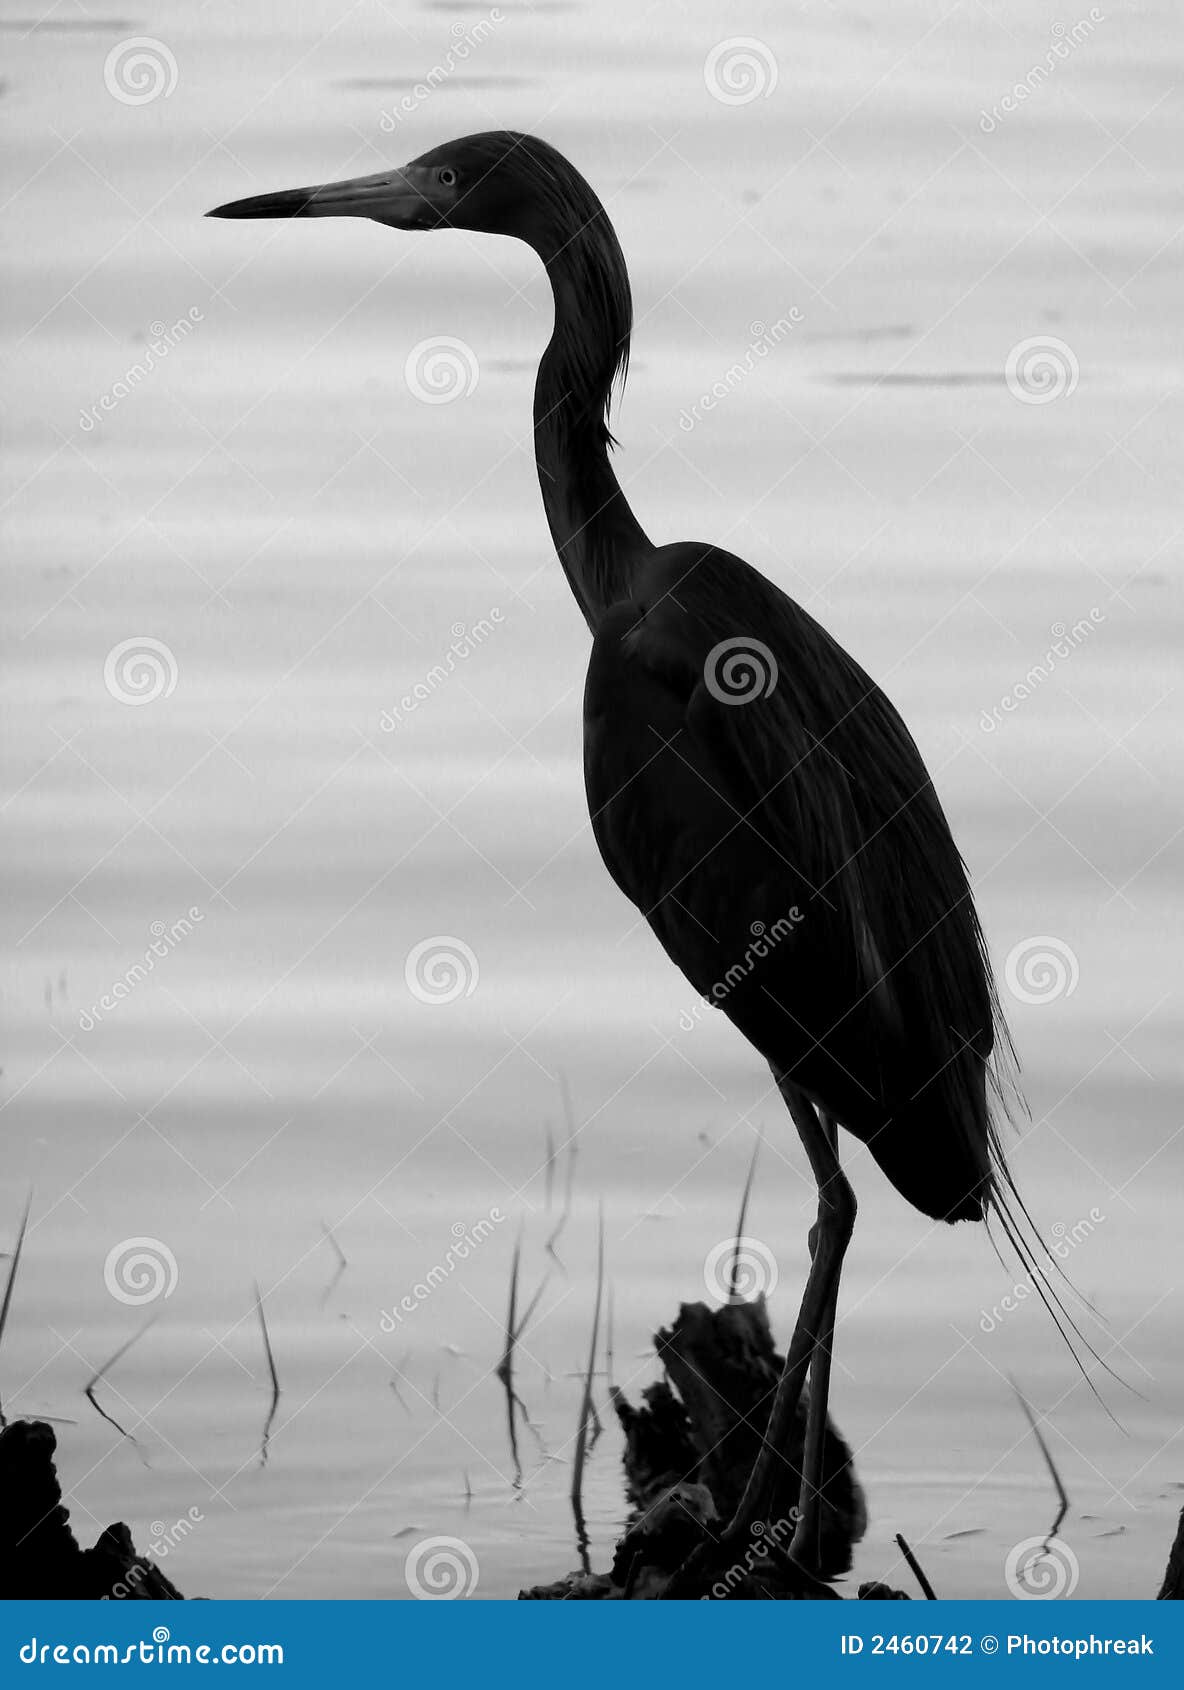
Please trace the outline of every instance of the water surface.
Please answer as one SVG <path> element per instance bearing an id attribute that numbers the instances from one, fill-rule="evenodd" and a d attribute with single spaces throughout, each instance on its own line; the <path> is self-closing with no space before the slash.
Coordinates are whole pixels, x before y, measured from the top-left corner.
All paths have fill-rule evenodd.
<path id="1" fill-rule="evenodd" d="M 1116 1429 L 978 1229 L 931 1229 L 851 1150 L 862 1212 L 844 1283 L 833 1405 L 868 1490 L 872 1525 L 856 1573 L 908 1583 L 892 1540 L 903 1530 L 943 1595 L 1002 1595 L 1007 1550 L 1050 1525 L 1055 1499 L 1007 1376 L 1039 1407 L 1074 1506 L 1067 1528 L 1084 1597 L 1152 1594 L 1180 1506 L 1180 1013 L 1173 962 L 1179 928 L 1177 397 L 1179 58 L 1161 5 L 1104 20 L 990 133 L 982 117 L 1050 51 L 1052 23 L 1019 3 L 858 9 L 516 5 L 425 100 L 412 90 L 484 12 L 447 6 L 172 4 L 130 18 L 10 16 L 7 167 L 8 944 L 1 1242 L 9 1243 L 30 1181 L 34 1217 L 0 1370 L 7 1412 L 62 1417 L 61 1473 L 81 1537 L 125 1517 L 142 1545 L 196 1520 L 164 1564 L 188 1594 L 405 1598 L 407 1550 L 432 1534 L 463 1538 L 480 1560 L 479 1597 L 503 1597 L 576 1564 L 566 1493 L 591 1316 L 598 1207 L 603 1204 L 614 1303 L 612 1373 L 632 1396 L 655 1376 L 650 1335 L 703 1289 L 703 1259 L 731 1232 L 756 1132 L 766 1141 L 748 1228 L 776 1256 L 775 1329 L 788 1332 L 805 1268 L 809 1170 L 765 1072 L 719 1016 L 685 1024 L 695 1000 L 601 869 L 585 819 L 578 745 L 586 634 L 550 550 L 529 449 L 529 397 L 551 303 L 527 249 L 486 237 L 403 238 L 367 223 L 209 224 L 204 209 L 242 194 L 373 170 L 480 127 L 536 129 L 575 158 L 605 197 L 631 263 L 638 318 L 620 471 L 652 536 L 718 539 L 763 569 L 824 621 L 893 696 L 918 738 L 969 864 L 995 957 L 1042 935 L 1072 952 L 1074 986 L 1037 1003 L 1006 995 L 1033 1118 L 1014 1155 L 1032 1211 L 1106 1321 L 1096 1346 L 1141 1395 L 1101 1381 Z M 530 1420 L 515 1475 L 497 1380 L 512 1251 L 521 1235 L 525 1292 L 547 1281 L 516 1366 Z M 704 87 L 704 58 L 737 31 L 766 42 L 779 68 L 769 96 L 728 106 Z M 403 380 L 408 353 L 439 335 L 464 341 L 481 373 L 468 397 L 429 406 Z M 1073 352 L 1076 389 L 1047 405 L 1018 402 L 1003 377 L 1012 347 L 1050 334 Z M 172 93 L 132 106 L 105 88 L 107 54 L 140 33 L 166 43 L 178 69 Z M 141 1307 L 110 1295 L 104 1263 L 129 1238 L 159 1240 L 178 1265 L 174 1290 Z M 404 958 L 441 934 L 477 958 L 477 988 L 441 1006 L 408 991 Z M 175 658 L 174 690 L 130 707 L 103 684 L 112 648 L 146 635 Z M 603 1567 L 622 1520 L 618 1436 L 609 1424 L 587 1479 L 593 1564 Z M 283 1395 L 262 1465 L 269 1388 L 253 1285 L 262 1287 Z M 144 382 L 103 408 L 154 335 L 190 322 Z M 86 1381 L 153 1314 L 158 1317 L 98 1389 L 123 1438 L 83 1400 Z M 547 1142 L 576 1148 L 571 1216 L 549 1257 L 568 1163 L 561 1150 L 548 1209 Z M 1004 709 L 1056 636 L 1095 612 L 1090 632 Z M 421 1300 L 413 1291 L 483 1219 L 488 1236 Z M 152 943 L 156 922 L 170 935 L 151 972 L 94 1015 Z M 692 409 L 739 360 L 752 368 L 708 413 Z M 444 684 L 426 679 L 481 625 Z M 771 354 L 749 349 L 784 319 Z"/>

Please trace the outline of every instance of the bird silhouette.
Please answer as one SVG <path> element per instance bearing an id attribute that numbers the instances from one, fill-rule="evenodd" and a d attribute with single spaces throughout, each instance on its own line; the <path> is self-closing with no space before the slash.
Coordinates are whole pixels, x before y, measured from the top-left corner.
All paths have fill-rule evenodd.
<path id="1" fill-rule="evenodd" d="M 539 367 L 534 402 L 534 445 L 545 513 L 559 560 L 593 639 L 584 703 L 585 777 L 593 833 L 610 874 L 699 994 L 725 1014 L 768 1063 L 805 1147 L 819 1193 L 809 1273 L 760 1454 L 716 1553 L 726 1553 L 761 1518 L 809 1375 L 807 1426 L 793 1556 L 808 1571 L 819 1568 L 822 1457 L 839 1278 L 857 1207 L 839 1158 L 839 1126 L 863 1143 L 900 1194 L 935 1222 L 996 1218 L 1059 1322 L 1065 1309 L 1045 1276 L 1000 1143 L 1001 1076 L 1010 1050 L 966 873 L 919 750 L 892 703 L 866 673 L 805 610 L 744 561 L 708 542 L 653 543 L 641 529 L 610 463 L 609 402 L 627 367 L 633 307 L 625 259 L 604 207 L 581 173 L 548 143 L 522 133 L 490 132 L 446 143 L 396 171 L 239 200 L 209 213 L 227 219 L 360 216 L 400 230 L 464 229 L 513 236 L 533 247 L 554 290 L 554 330 Z"/>

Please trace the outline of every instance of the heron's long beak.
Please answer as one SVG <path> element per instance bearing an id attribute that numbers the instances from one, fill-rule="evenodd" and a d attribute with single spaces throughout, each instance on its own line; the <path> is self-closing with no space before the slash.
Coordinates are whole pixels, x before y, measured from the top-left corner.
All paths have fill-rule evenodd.
<path id="1" fill-rule="evenodd" d="M 228 219 L 259 219 L 331 216 L 358 216 L 372 219 L 397 228 L 429 227 L 438 219 L 435 209 L 416 184 L 409 170 L 386 170 L 373 175 L 338 182 L 260 195 L 221 205 L 205 215 Z"/>

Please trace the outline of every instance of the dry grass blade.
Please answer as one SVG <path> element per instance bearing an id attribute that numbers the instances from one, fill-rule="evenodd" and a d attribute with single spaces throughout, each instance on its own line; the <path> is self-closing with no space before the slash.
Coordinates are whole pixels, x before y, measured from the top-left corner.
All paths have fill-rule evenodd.
<path id="1" fill-rule="evenodd" d="M 265 1467 L 268 1459 L 270 1438 L 280 1398 L 281 1390 L 261 1292 L 257 1283 L 254 1287 L 257 1309 L 272 1391 L 269 1407 L 265 1420 L 260 1449 L 260 1468 Z"/>
<path id="2" fill-rule="evenodd" d="M 348 1260 L 329 1225 L 322 1220 L 321 1224 L 324 1237 L 336 1256 L 337 1266 L 321 1297 L 322 1306 L 327 1302 L 332 1292 L 348 1267 Z"/>
<path id="3" fill-rule="evenodd" d="M 1058 1510 L 1051 1527 L 1045 1538 L 1041 1554 L 1047 1554 L 1052 1541 L 1056 1538 L 1070 1507 L 1069 1497 L 1035 1415 L 1023 1395 L 1013 1381 L 1009 1380 L 1036 1440 L 1054 1485 L 1058 1500 Z"/>
<path id="4" fill-rule="evenodd" d="M 610 1280 L 607 1290 L 606 1315 L 606 1340 L 605 1349 L 606 1381 L 610 1394 L 614 1388 L 614 1318 L 615 1306 L 613 1285 Z"/>
<path id="5" fill-rule="evenodd" d="M 744 1236 L 750 1197 L 763 1137 L 762 1132 L 758 1131 L 743 1190 L 735 1234 L 735 1246 L 729 1276 L 729 1302 L 741 1300 L 738 1288 L 740 1271 L 741 1243 Z"/>
<path id="6" fill-rule="evenodd" d="M 521 1266 L 521 1234 L 519 1234 L 512 1257 L 505 1339 L 502 1357 L 494 1373 L 505 1389 L 509 1447 L 514 1471 L 515 1489 L 522 1483 L 522 1470 L 517 1435 L 517 1422 L 519 1414 L 541 1449 L 546 1454 L 542 1438 L 515 1387 L 513 1373 L 515 1348 L 530 1321 L 548 1282 L 545 1276 L 520 1318 L 518 1310 L 519 1285 Z"/>
<path id="7" fill-rule="evenodd" d="M 544 1164 L 544 1192 L 546 1213 L 551 1213 L 553 1200 L 556 1152 L 553 1132 L 550 1123 L 546 1122 L 544 1126 L 544 1135 L 546 1152 Z"/>
<path id="8" fill-rule="evenodd" d="M 6 1328 L 32 1204 L 32 1191 L 27 1198 L 11 1260 L 6 1282 L 3 1300 L 0 1304 L 0 1347 L 2 1347 L 4 1335 Z M 0 1429 L 8 1424 L 1 1404 L 0 1404 Z"/>
<path id="9" fill-rule="evenodd" d="M 516 1338 L 518 1289 L 521 1261 L 521 1232 L 514 1244 L 511 1267 L 504 1347 L 502 1357 L 495 1371 L 499 1380 L 508 1386 L 512 1379 L 513 1355 Z"/>
<path id="10" fill-rule="evenodd" d="M 513 1332 L 513 1338 L 515 1345 L 521 1340 L 522 1336 L 527 1329 L 534 1313 L 549 1282 L 549 1275 L 545 1275 Z"/>
<path id="11" fill-rule="evenodd" d="M 903 1535 L 898 1533 L 895 1538 L 896 1543 L 910 1568 L 924 1596 L 930 1600 L 936 1600 L 936 1594 L 928 1578 Z"/>
<path id="12" fill-rule="evenodd" d="M 516 1337 L 518 1288 L 521 1262 L 521 1233 L 516 1240 L 512 1257 L 506 1323 L 505 1343 L 501 1360 L 495 1371 L 505 1390 L 508 1440 L 514 1474 L 514 1488 L 521 1484 L 522 1475 L 521 1461 L 517 1438 L 517 1416 L 518 1400 L 513 1381 L 513 1360 Z"/>
<path id="13" fill-rule="evenodd" d="M 101 1418 L 107 1422 L 123 1437 L 129 1440 L 139 1450 L 139 1441 L 102 1407 L 95 1394 L 96 1387 L 102 1383 L 113 1366 L 126 1355 L 155 1322 L 156 1316 L 152 1315 L 142 1327 L 122 1344 L 96 1371 L 85 1388 L 84 1395 Z"/>
<path id="14" fill-rule="evenodd" d="M 582 1505 L 582 1493 L 585 1469 L 589 1448 L 589 1428 L 594 1419 L 599 1421 L 593 1403 L 593 1389 L 600 1330 L 601 1312 L 604 1288 L 604 1221 L 601 1209 L 599 1224 L 596 1291 L 587 1370 L 585 1377 L 578 1424 L 572 1476 L 571 1499 L 577 1534 L 577 1545 L 584 1571 L 590 1571 L 587 1528 Z"/>

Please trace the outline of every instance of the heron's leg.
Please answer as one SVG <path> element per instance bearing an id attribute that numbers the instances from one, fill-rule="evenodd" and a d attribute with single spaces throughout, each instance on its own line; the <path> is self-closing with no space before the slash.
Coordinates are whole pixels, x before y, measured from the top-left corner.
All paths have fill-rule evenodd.
<path id="1" fill-rule="evenodd" d="M 810 1385 L 799 1501 L 800 1517 L 791 1548 L 795 1559 L 812 1571 L 817 1569 L 821 1559 L 822 1487 L 831 1365 L 841 1266 L 855 1218 L 855 1197 L 839 1163 L 837 1122 L 830 1115 L 815 1116 L 815 1127 L 801 1131 L 819 1187 L 819 1215 L 810 1235 L 812 1268 L 824 1244 L 833 1254 L 833 1265 L 827 1275 L 825 1297 L 810 1363 Z"/>
<path id="2" fill-rule="evenodd" d="M 807 1371 L 818 1350 L 820 1337 L 832 1330 L 842 1260 L 855 1220 L 855 1196 L 839 1165 L 828 1129 L 804 1094 L 783 1075 L 774 1074 L 811 1162 L 820 1195 L 817 1218 L 812 1234 L 812 1261 L 796 1324 L 774 1398 L 762 1446 L 748 1478 L 741 1501 L 724 1535 L 728 1543 L 747 1535 L 752 1520 L 764 1517 L 775 1486 L 778 1462 L 786 1461 Z M 811 1466 L 809 1424 L 813 1420 L 819 1428 L 814 1437 L 820 1457 L 825 1426 L 829 1355 L 812 1388 L 800 1506 L 811 1483 L 816 1493 L 821 1466 Z M 804 1541 L 800 1522 L 793 1542 Z M 811 1512 L 817 1521 L 817 1499 Z"/>
<path id="3" fill-rule="evenodd" d="M 805 1520 L 800 1520 L 792 1543 L 795 1557 L 809 1574 L 817 1564 L 817 1555 L 808 1555 L 804 1546 L 817 1537 L 818 1494 L 827 1410 L 829 1347 L 843 1256 L 855 1222 L 855 1196 L 839 1165 L 832 1123 L 824 1124 L 806 1096 L 783 1075 L 773 1072 L 807 1151 L 819 1190 L 817 1221 L 811 1231 L 811 1265 L 796 1322 L 759 1451 L 734 1514 L 718 1540 L 697 1547 L 672 1577 L 664 1594 L 667 1599 L 698 1594 L 707 1568 L 723 1561 L 729 1551 L 750 1535 L 754 1520 L 767 1521 L 778 1484 L 778 1463 L 788 1463 L 802 1389 L 821 1334 L 827 1334 L 826 1361 L 814 1376 L 807 1419 L 806 1451 L 799 1491 L 799 1507 L 805 1506 Z M 809 1455 L 812 1441 L 817 1451 L 813 1467 Z M 818 1427 L 811 1440 L 811 1425 Z"/>

